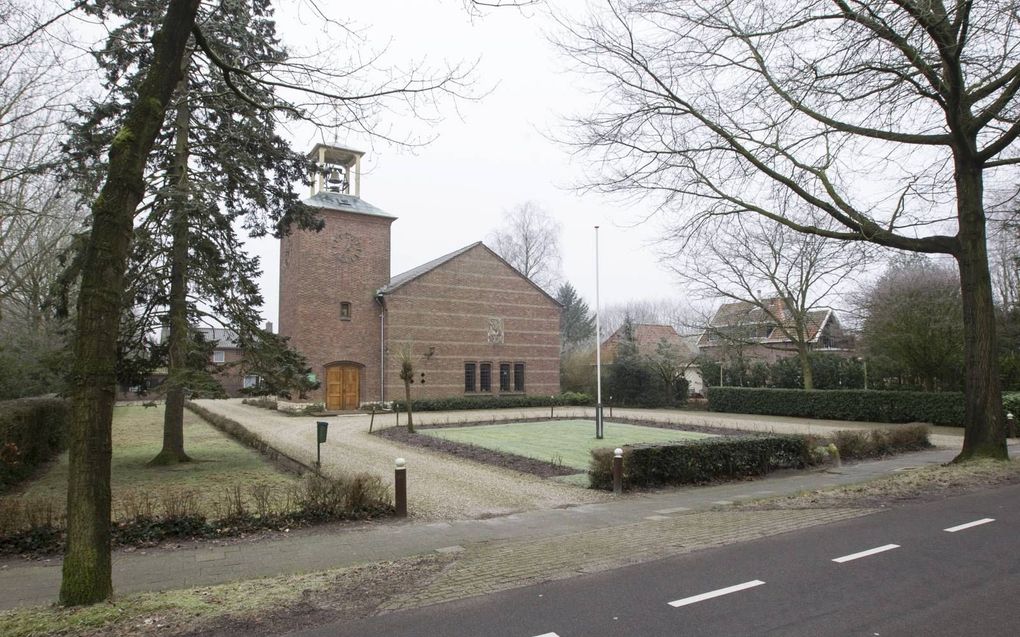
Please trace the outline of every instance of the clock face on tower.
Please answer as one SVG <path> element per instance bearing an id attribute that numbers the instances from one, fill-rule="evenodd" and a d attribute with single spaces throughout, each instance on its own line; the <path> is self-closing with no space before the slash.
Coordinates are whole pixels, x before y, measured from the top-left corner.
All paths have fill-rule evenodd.
<path id="1" fill-rule="evenodd" d="M 362 252 L 362 245 L 360 240 L 349 232 L 339 231 L 334 235 L 333 242 L 333 250 L 340 262 L 346 264 L 353 263 L 360 259 Z"/>

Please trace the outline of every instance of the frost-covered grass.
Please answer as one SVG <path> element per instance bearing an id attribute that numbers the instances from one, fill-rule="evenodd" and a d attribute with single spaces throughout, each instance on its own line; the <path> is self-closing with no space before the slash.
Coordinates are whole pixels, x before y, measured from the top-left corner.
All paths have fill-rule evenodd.
<path id="1" fill-rule="evenodd" d="M 456 428 L 423 429 L 418 432 L 460 443 L 469 444 L 575 468 L 581 471 L 587 470 L 591 459 L 590 450 L 598 448 L 614 448 L 637 443 L 660 443 L 695 440 L 711 436 L 708 434 L 608 422 L 604 423 L 604 439 L 595 439 L 595 426 L 592 420 L 563 420 L 553 421 L 484 425 Z"/>

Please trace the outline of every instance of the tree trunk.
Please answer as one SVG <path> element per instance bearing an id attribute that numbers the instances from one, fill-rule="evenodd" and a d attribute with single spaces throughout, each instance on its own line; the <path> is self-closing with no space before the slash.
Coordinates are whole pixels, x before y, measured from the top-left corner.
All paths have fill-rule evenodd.
<path id="1" fill-rule="evenodd" d="M 409 433 L 414 433 L 414 430 L 412 418 L 412 410 L 411 397 L 410 380 L 408 379 L 404 381 L 405 389 L 405 394 L 407 417 L 407 429 Z"/>
<path id="2" fill-rule="evenodd" d="M 962 450 L 955 462 L 978 457 L 1008 458 L 1004 427 L 995 334 L 996 330 L 995 313 L 987 256 L 981 168 L 964 165 L 957 159 L 956 179 L 959 225 L 959 240 L 958 251 L 955 255 L 959 266 L 963 307 L 965 379 L 965 436 Z"/>
<path id="3" fill-rule="evenodd" d="M 70 429 L 67 518 L 67 543 L 62 569 L 60 603 L 71 605 L 90 604 L 110 598 L 112 591 L 110 544 L 111 501 L 110 485 L 112 412 L 115 395 L 117 335 L 125 288 L 124 274 L 131 241 L 134 212 L 144 193 L 143 176 L 147 158 L 164 118 L 167 104 L 180 76 L 181 62 L 200 0 L 171 0 L 159 33 L 154 38 L 154 56 L 135 101 L 111 145 L 107 178 L 92 208 L 92 228 L 86 244 L 78 302 L 72 371 L 72 411 Z"/>
<path id="4" fill-rule="evenodd" d="M 806 344 L 803 341 L 798 344 L 798 356 L 802 372 L 802 385 L 804 390 L 814 390 L 813 375 L 813 371 L 811 366 L 810 355 Z"/>
<path id="5" fill-rule="evenodd" d="M 149 465 L 160 466 L 189 462 L 191 458 L 184 451 L 183 419 L 185 395 L 184 378 L 186 374 L 189 331 L 187 311 L 187 294 L 189 243 L 188 174 L 190 115 L 188 103 L 188 80 L 186 76 L 180 80 L 177 91 L 178 103 L 175 129 L 175 156 L 171 181 L 171 259 L 170 292 L 168 312 L 168 340 L 169 358 L 163 432 L 163 445 L 158 455 L 150 461 Z"/>

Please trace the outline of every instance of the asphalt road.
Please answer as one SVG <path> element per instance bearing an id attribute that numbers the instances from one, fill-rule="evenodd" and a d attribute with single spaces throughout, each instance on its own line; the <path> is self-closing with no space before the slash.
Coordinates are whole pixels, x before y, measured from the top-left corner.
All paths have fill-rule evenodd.
<path id="1" fill-rule="evenodd" d="M 333 636 L 519 637 L 753 635 L 811 636 L 830 635 L 992 636 L 1020 634 L 1020 485 L 965 496 L 905 506 L 863 518 L 674 558 L 356 622 L 329 625 L 299 633 L 302 637 Z M 947 529 L 970 523 L 974 524 L 951 533 Z"/>

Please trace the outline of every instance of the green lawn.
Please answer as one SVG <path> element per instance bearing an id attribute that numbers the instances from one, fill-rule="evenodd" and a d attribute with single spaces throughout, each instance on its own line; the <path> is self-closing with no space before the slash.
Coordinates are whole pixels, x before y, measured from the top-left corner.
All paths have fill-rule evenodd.
<path id="1" fill-rule="evenodd" d="M 247 504 L 252 504 L 251 486 L 266 485 L 272 490 L 274 499 L 283 499 L 288 486 L 297 483 L 297 478 L 279 471 L 253 450 L 241 445 L 186 409 L 184 419 L 185 450 L 195 461 L 170 467 L 150 467 L 146 464 L 159 452 L 162 442 L 163 408 L 146 408 L 132 405 L 116 407 L 114 411 L 112 474 L 113 515 L 115 519 L 132 517 L 139 509 L 152 508 L 154 513 L 160 513 L 169 492 L 190 494 L 198 511 L 210 517 L 218 517 L 236 486 Z M 37 479 L 23 485 L 7 497 L 16 498 L 35 507 L 51 508 L 57 516 L 62 515 L 66 502 L 68 460 L 66 451 Z"/>
<path id="2" fill-rule="evenodd" d="M 420 429 L 420 433 L 460 443 L 464 443 L 563 465 L 585 471 L 589 468 L 590 450 L 605 447 L 614 448 L 637 443 L 656 443 L 694 440 L 708 437 L 712 435 L 667 429 L 606 422 L 604 428 L 604 439 L 596 440 L 594 433 L 595 423 L 590 420 L 565 420 L 507 424 L 473 426 L 456 428 Z"/>

